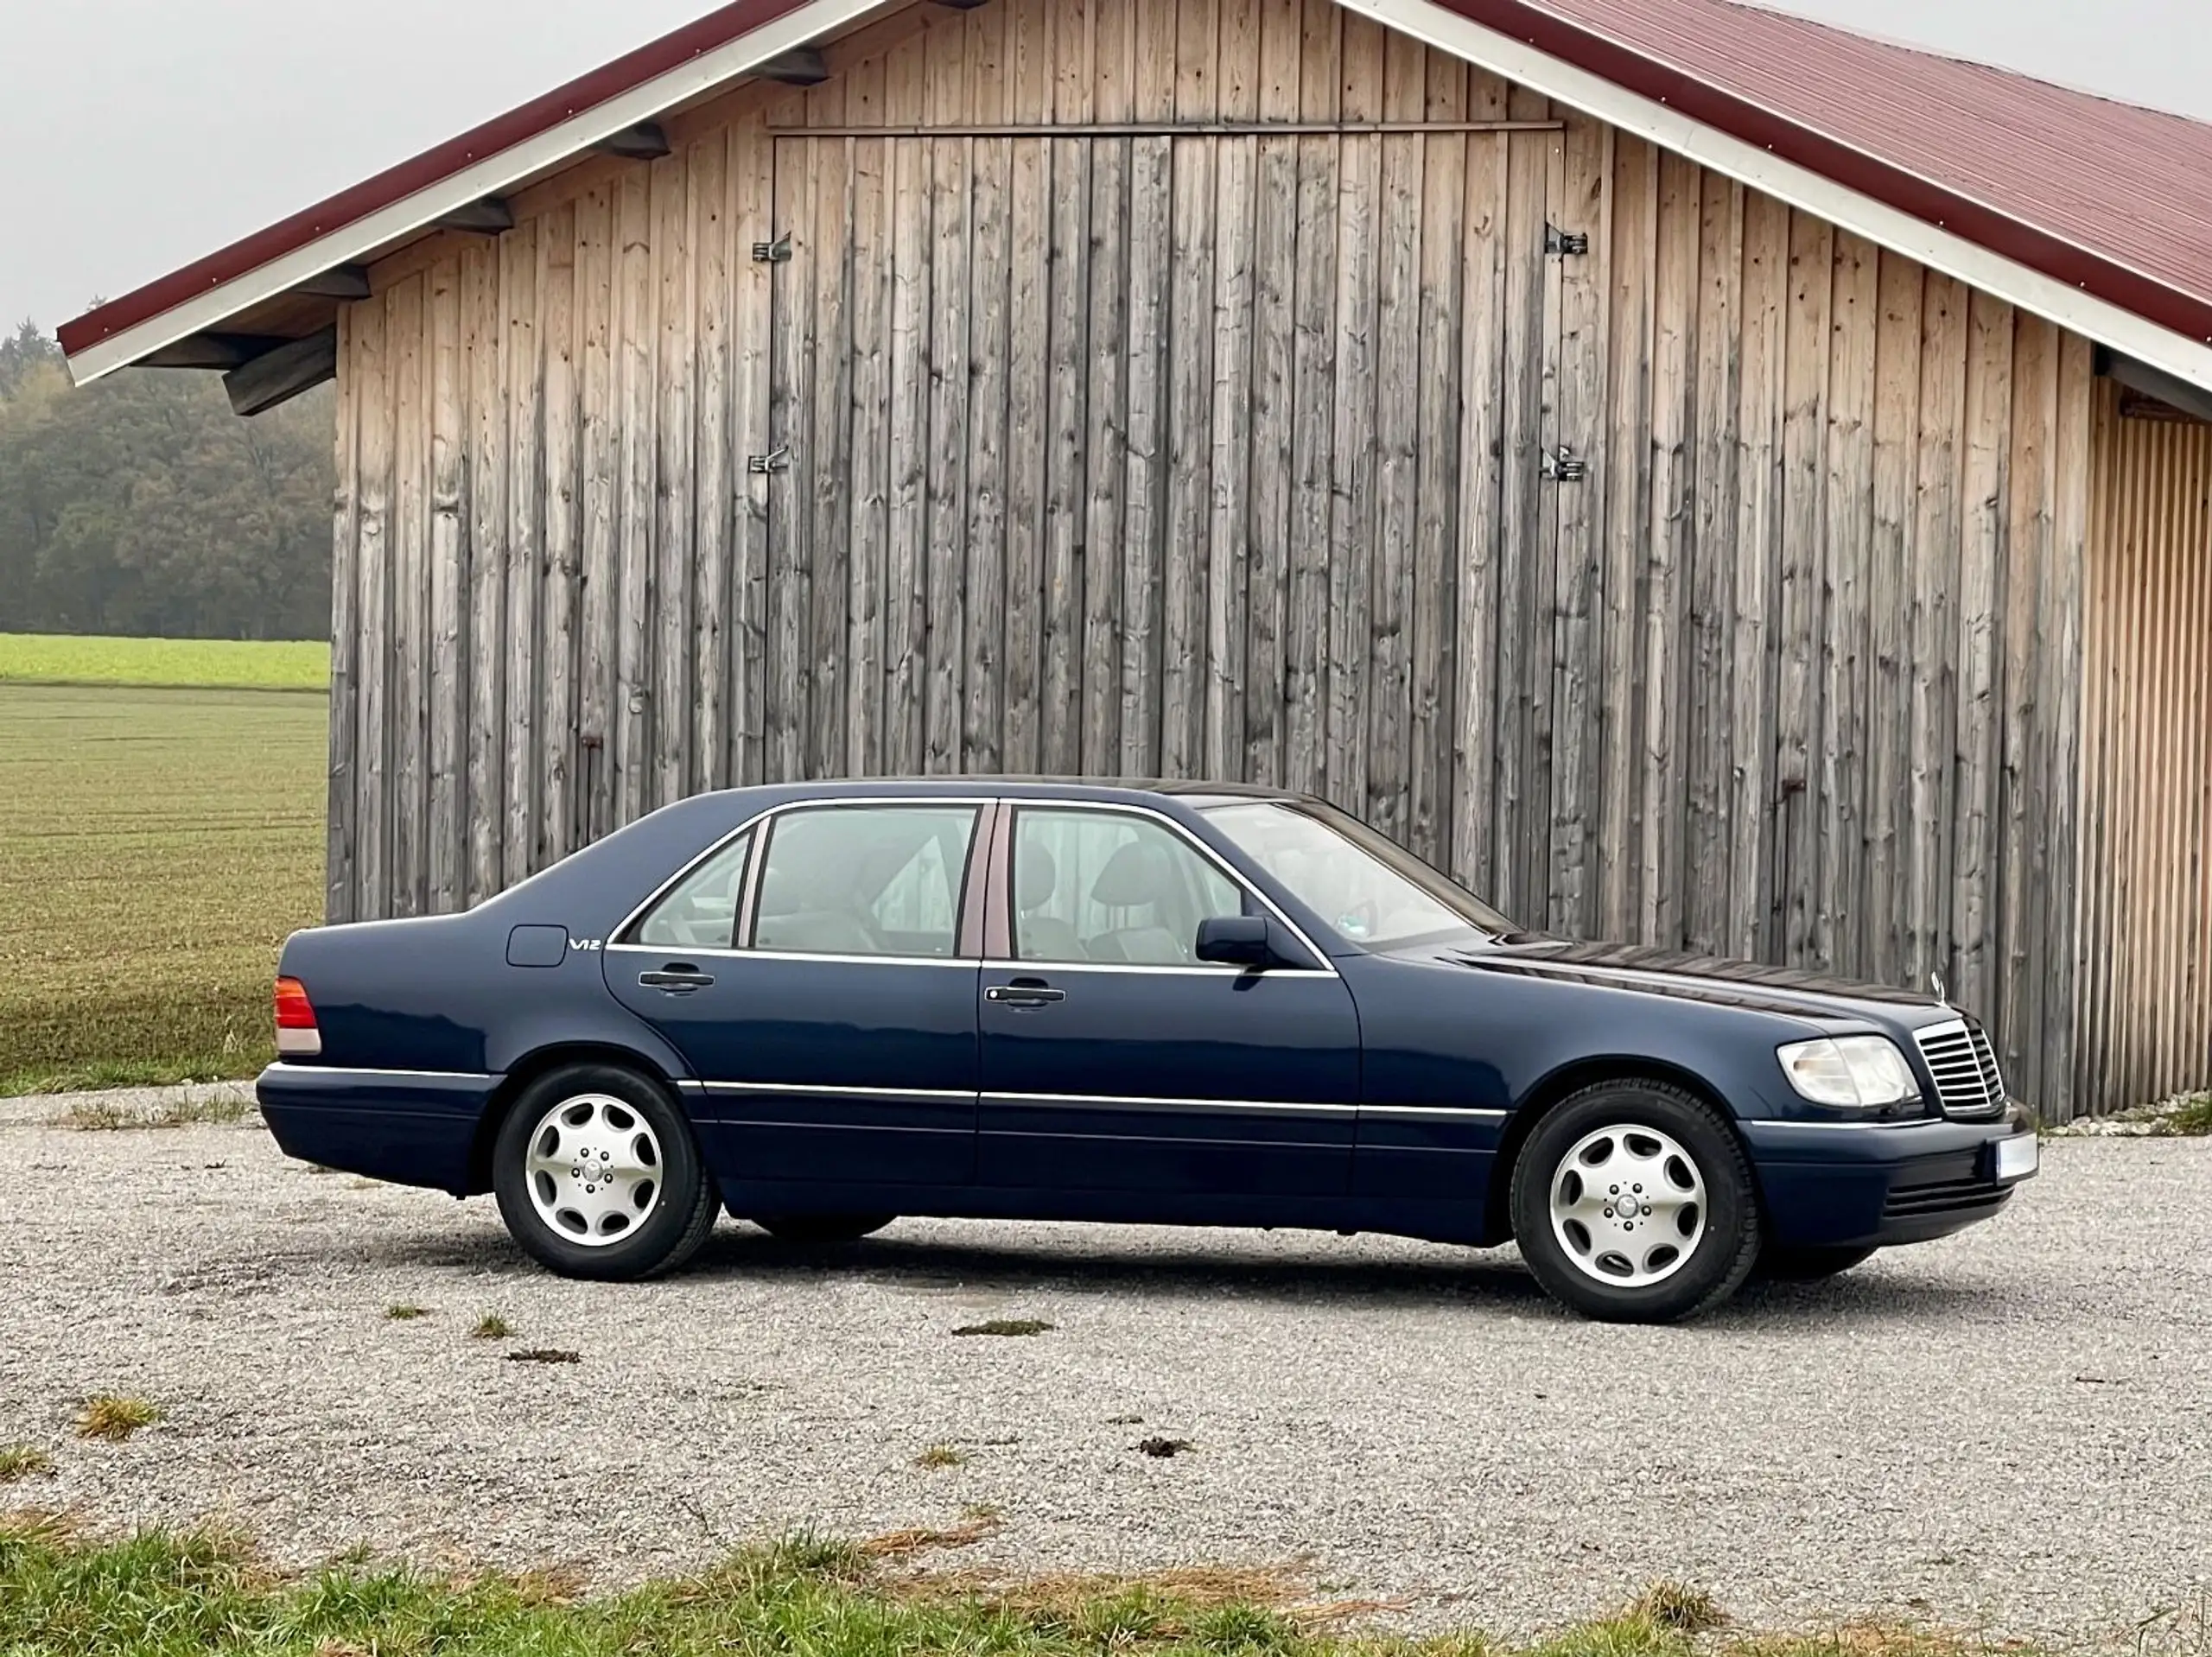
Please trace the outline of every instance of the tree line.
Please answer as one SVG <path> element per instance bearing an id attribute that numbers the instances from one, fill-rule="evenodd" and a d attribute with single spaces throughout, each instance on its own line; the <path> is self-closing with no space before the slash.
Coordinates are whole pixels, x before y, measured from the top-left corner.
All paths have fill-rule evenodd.
<path id="1" fill-rule="evenodd" d="M 238 638 L 321 638 L 328 632 L 333 394 L 323 388 L 249 421 L 233 416 L 217 374 L 180 371 L 124 371 L 81 390 L 72 386 L 57 343 L 29 321 L 0 340 L 0 631 Z"/>

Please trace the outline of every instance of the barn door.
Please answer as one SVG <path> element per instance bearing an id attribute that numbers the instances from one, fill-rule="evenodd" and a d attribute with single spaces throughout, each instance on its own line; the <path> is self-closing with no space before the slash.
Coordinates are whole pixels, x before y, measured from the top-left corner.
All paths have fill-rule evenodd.
<path id="1" fill-rule="evenodd" d="M 775 143 L 772 429 L 760 444 L 770 482 L 766 750 L 769 775 L 993 771 L 1241 777 L 1322 791 L 1544 924 L 1555 885 L 1580 878 L 1591 717 L 1573 671 L 1589 628 L 1592 480 L 1562 456 L 1562 289 L 1578 280 L 1573 257 L 1547 248 L 1563 168 L 1559 131 L 1452 130 L 1433 130 L 779 137 Z"/>

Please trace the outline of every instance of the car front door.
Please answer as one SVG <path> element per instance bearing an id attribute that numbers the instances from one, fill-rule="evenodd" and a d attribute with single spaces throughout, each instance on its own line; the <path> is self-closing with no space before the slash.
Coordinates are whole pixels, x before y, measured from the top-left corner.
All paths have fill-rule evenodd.
<path id="1" fill-rule="evenodd" d="M 1329 962 L 1198 840 L 1161 812 L 1116 806 L 1011 802 L 999 816 L 980 989 L 981 1088 L 978 1183 L 995 1187 L 1245 1197 L 1339 1195 L 1348 1190 L 1359 1091 L 1359 1034 L 1351 997 Z M 1266 917 L 1286 962 L 1256 970 L 1198 962 L 1194 940 L 1202 919 L 1243 915 Z"/>
<path id="2" fill-rule="evenodd" d="M 663 1032 L 695 1070 L 691 1111 L 729 1181 L 822 1182 L 841 1186 L 961 1185 L 974 1178 L 977 1103 L 976 1013 L 981 906 L 964 903 L 986 802 L 915 798 L 821 803 L 785 809 L 759 821 L 696 864 L 607 949 L 607 981 L 620 1000 Z"/>

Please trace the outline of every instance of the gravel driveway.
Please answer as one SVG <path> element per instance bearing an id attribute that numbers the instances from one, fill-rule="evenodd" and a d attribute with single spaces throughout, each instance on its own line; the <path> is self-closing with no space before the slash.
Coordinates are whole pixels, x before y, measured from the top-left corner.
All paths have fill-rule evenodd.
<path id="1" fill-rule="evenodd" d="M 580 1563 L 602 1584 L 695 1565 L 732 1542 L 800 1522 L 855 1534 L 996 1507 L 1003 1527 L 961 1560 L 1042 1569 L 1304 1560 L 1321 1590 L 1406 1598 L 1413 1622 L 1473 1622 L 1508 1633 L 1607 1609 L 1654 1576 L 1700 1583 L 1741 1620 L 1794 1624 L 1872 1610 L 2119 1644 L 2138 1621 L 2212 1589 L 2212 1142 L 2080 1139 L 2047 1146 L 2044 1174 L 2002 1218 L 1956 1240 L 1897 1251 L 1826 1287 L 1755 1291 L 1703 1324 L 1675 1330 L 1596 1327 L 1554 1311 L 1513 1257 L 1370 1238 L 911 1221 L 846 1251 L 799 1252 L 727 1222 L 684 1276 L 645 1287 L 573 1285 L 524 1262 L 491 1206 L 320 1174 L 279 1157 L 258 1124 L 118 1133 L 57 1129 L 48 1105 L 0 1107 L 0 1163 L 10 1198 L 0 1260 L 11 1304 L 0 1351 L 0 1436 L 48 1447 L 58 1474 L 0 1489 L 0 1505 L 73 1506 L 100 1522 L 235 1518 L 288 1562 L 365 1544 L 432 1562 Z M 79 1444 L 68 1430 L 77 1400 L 103 1389 L 143 1394 L 168 1417 L 124 1444 Z M 957 1325 L 1024 1317 L 1056 1325 L 1035 1337 L 953 1336 Z M 573 1365 L 505 1361 L 533 1347 L 575 1350 Z M 487 1311 L 512 1324 L 512 1340 L 471 1337 Z M 965 1461 L 925 1470 L 916 1455 L 942 1442 Z M 1170 1459 L 1139 1452 L 1147 1436 L 1191 1441 Z"/>

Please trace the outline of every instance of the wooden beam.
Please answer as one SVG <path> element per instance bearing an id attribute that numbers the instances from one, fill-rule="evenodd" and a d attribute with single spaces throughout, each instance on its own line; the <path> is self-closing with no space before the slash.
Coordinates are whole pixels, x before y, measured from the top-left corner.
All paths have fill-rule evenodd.
<path id="1" fill-rule="evenodd" d="M 814 47 L 800 47 L 784 53 L 761 64 L 754 73 L 760 77 L 796 86 L 810 86 L 822 83 L 829 78 L 829 70 L 821 51 Z"/>
<path id="2" fill-rule="evenodd" d="M 659 124 L 647 122 L 616 133 L 596 146 L 601 152 L 625 158 L 650 161 L 668 156 L 671 152 L 670 143 Z"/>
<path id="3" fill-rule="evenodd" d="M 346 263 L 318 274 L 296 285 L 292 291 L 301 296 L 349 301 L 365 300 L 372 295 L 369 276 L 365 267 Z"/>
<path id="4" fill-rule="evenodd" d="M 236 368 L 288 342 L 283 337 L 222 333 L 207 333 L 190 336 L 149 354 L 137 365 L 142 367 L 196 370 L 227 370 Z"/>
<path id="5" fill-rule="evenodd" d="M 336 329 L 333 327 L 304 339 L 287 342 L 227 372 L 224 384 L 235 414 L 243 416 L 256 416 L 337 376 Z"/>
<path id="6" fill-rule="evenodd" d="M 2094 359 L 2095 373 L 2113 379 L 2127 390 L 2199 421 L 2212 421 L 2212 392 L 2107 347 L 2097 346 Z"/>
<path id="7" fill-rule="evenodd" d="M 436 221 L 439 227 L 458 231 L 495 235 L 514 228 L 514 217 L 510 204 L 502 198 L 489 197 L 458 208 L 440 217 Z"/>

